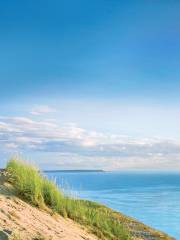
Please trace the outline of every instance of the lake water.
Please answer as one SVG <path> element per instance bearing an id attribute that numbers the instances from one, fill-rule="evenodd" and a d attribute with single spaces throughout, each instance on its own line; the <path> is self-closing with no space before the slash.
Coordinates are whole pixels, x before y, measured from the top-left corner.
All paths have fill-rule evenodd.
<path id="1" fill-rule="evenodd" d="M 48 172 L 47 175 L 51 178 L 56 179 L 57 184 L 61 187 L 65 188 L 65 190 L 82 198 L 96 201 L 104 204 L 127 215 L 131 216 L 153 227 L 163 231 L 180 240 L 180 173 L 136 172 L 108 172 L 74 173 L 52 172 Z"/>

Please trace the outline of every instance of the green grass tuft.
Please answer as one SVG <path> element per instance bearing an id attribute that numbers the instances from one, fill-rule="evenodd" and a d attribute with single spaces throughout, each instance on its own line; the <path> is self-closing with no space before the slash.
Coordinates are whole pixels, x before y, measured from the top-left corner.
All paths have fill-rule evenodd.
<path id="1" fill-rule="evenodd" d="M 77 199 L 68 197 L 62 194 L 58 188 L 55 183 L 49 180 L 45 176 L 41 175 L 37 168 L 22 161 L 15 159 L 11 159 L 7 164 L 6 168 L 9 173 L 11 182 L 17 190 L 18 195 L 33 204 L 39 207 L 46 205 L 54 211 L 60 214 L 64 217 L 68 217 L 77 222 L 83 225 L 88 226 L 93 233 L 97 235 L 99 239 L 116 240 L 126 240 L 131 239 L 128 231 L 119 220 L 119 219 L 114 216 L 112 210 L 94 202 Z"/>

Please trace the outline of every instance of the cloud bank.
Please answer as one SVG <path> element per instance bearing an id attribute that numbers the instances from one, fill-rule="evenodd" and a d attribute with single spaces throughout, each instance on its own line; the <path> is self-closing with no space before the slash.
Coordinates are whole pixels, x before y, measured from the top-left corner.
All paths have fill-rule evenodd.
<path id="1" fill-rule="evenodd" d="M 180 168 L 180 141 L 175 140 L 152 138 L 135 138 L 128 136 L 111 134 L 107 134 L 95 131 L 90 131 L 79 127 L 74 124 L 59 125 L 55 120 L 48 120 L 46 119 L 38 120 L 34 118 L 20 117 L 14 116 L 10 117 L 0 116 L 0 150 L 2 153 L 7 152 L 15 153 L 16 152 L 21 153 L 32 152 L 40 156 L 38 161 L 42 165 L 60 168 L 100 168 L 112 170 L 125 169 L 175 169 Z"/>

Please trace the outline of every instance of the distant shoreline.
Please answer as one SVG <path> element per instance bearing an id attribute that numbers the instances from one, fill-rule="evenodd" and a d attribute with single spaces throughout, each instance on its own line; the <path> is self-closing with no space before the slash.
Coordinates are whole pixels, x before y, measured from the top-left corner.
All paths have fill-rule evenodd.
<path id="1" fill-rule="evenodd" d="M 91 173 L 96 172 L 104 172 L 104 170 L 91 170 L 93 169 L 85 170 L 80 169 L 78 170 L 44 170 L 42 171 L 46 173 L 49 172 L 58 172 L 69 173 L 73 173 L 86 172 L 84 173 L 93 172 Z"/>

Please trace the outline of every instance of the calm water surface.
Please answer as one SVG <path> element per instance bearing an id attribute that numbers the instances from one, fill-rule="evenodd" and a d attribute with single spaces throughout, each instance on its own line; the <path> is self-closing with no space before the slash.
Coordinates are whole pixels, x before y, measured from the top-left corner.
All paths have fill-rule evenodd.
<path id="1" fill-rule="evenodd" d="M 74 194 L 79 197 L 99 202 L 105 204 L 110 207 L 140 220 L 149 225 L 166 232 L 177 239 L 180 239 L 180 173 L 163 173 L 123 172 L 76 173 L 48 172 L 47 175 L 51 178 L 56 179 L 57 184 L 61 187 L 65 188 L 65 190 Z"/>

